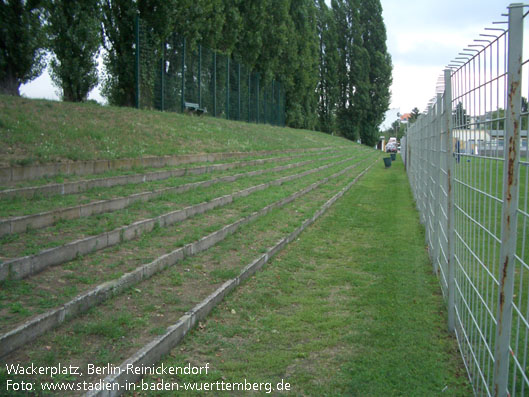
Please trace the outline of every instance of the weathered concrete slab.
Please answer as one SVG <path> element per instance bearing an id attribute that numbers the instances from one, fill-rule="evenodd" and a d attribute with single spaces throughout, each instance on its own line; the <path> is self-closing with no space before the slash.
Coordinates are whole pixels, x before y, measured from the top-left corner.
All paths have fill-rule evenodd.
<path id="1" fill-rule="evenodd" d="M 207 172 L 210 168 L 201 166 L 194 169 L 184 168 L 173 170 L 151 172 L 144 174 L 137 174 L 112 177 L 81 181 L 69 182 L 62 184 L 54 184 L 25 188 L 11 189 L 0 191 L 0 198 L 19 196 L 26 197 L 31 197 L 36 194 L 46 195 L 61 194 L 69 194 L 78 193 L 96 187 L 109 187 L 117 185 L 137 183 L 159 180 L 186 175 L 188 172 L 198 174 Z M 293 155 L 295 156 L 271 158 L 233 163 L 221 164 L 225 169 L 229 169 L 274 161 L 283 161 L 299 157 L 304 155 Z M 75 174 L 73 165 L 70 166 L 69 163 L 59 163 L 62 174 Z M 11 168 L 4 168 L 4 172 L 7 178 L 11 179 Z M 77 168 L 81 167 L 80 164 Z"/>

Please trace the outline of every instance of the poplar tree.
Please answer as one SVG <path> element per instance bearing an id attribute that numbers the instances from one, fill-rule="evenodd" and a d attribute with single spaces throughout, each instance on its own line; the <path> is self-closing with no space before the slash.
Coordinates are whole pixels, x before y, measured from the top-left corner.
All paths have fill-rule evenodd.
<path id="1" fill-rule="evenodd" d="M 379 0 L 332 0 L 332 6 L 335 22 L 337 39 L 336 39 L 339 62 L 337 67 L 338 75 L 338 93 L 336 125 L 342 135 L 352 140 L 361 139 L 362 143 L 371 146 L 377 142 L 378 127 L 382 121 L 389 104 L 390 96 L 389 88 L 391 83 L 391 60 L 386 47 L 386 32 L 382 17 L 382 9 Z"/>
<path id="2" fill-rule="evenodd" d="M 360 130 L 366 109 L 369 105 L 365 102 L 369 99 L 367 94 L 368 88 L 369 58 L 366 50 L 362 44 L 362 26 L 360 21 L 358 0 L 333 0 L 332 4 L 337 32 L 337 45 L 339 57 L 338 68 L 338 86 L 339 92 L 337 110 L 337 128 L 340 134 L 351 140 L 357 140 L 360 136 Z"/>
<path id="3" fill-rule="evenodd" d="M 281 62 L 282 70 L 279 74 L 285 76 L 286 110 L 286 117 L 287 125 L 296 128 L 315 129 L 317 125 L 317 99 L 316 88 L 318 80 L 318 74 L 319 56 L 316 14 L 317 10 L 313 0 L 292 0 L 290 7 L 290 14 L 293 27 L 290 33 L 284 62 Z"/>
<path id="4" fill-rule="evenodd" d="M 101 14 L 104 37 L 103 43 L 106 50 L 106 54 L 104 59 L 105 75 L 103 83 L 102 94 L 106 97 L 110 104 L 122 106 L 135 106 L 135 98 L 134 59 L 134 47 L 135 43 L 134 28 L 134 24 L 135 16 L 139 13 L 136 4 L 131 0 L 102 0 Z"/>
<path id="5" fill-rule="evenodd" d="M 50 0 L 47 8 L 49 12 L 47 27 L 49 48 L 54 55 L 50 63 L 52 80 L 62 91 L 62 99 L 77 102 L 86 100 L 89 93 L 98 83 L 97 58 L 101 44 L 101 38 L 99 4 L 99 0 L 85 0 L 80 2 L 65 0 Z"/>
<path id="6" fill-rule="evenodd" d="M 134 23 L 136 15 L 140 17 L 142 31 L 148 39 L 148 43 L 144 42 L 140 52 L 145 51 L 140 58 L 140 70 L 143 62 L 144 69 L 153 67 L 160 56 L 162 41 L 172 41 L 173 36 L 178 39 L 172 45 L 179 45 L 185 36 L 187 49 L 195 49 L 199 42 L 224 52 L 231 52 L 234 45 L 233 40 L 237 35 L 241 21 L 237 8 L 237 1 L 217 0 L 102 0 L 102 23 L 104 34 L 104 41 L 107 54 L 105 61 L 106 74 L 103 89 L 104 94 L 112 104 L 131 106 L 135 104 L 135 86 L 134 67 L 135 45 Z"/>
<path id="7" fill-rule="evenodd" d="M 317 87 L 318 103 L 318 130 L 328 133 L 333 132 L 335 125 L 335 118 L 338 93 L 338 82 L 337 69 L 339 60 L 338 56 L 336 30 L 333 11 L 326 5 L 325 0 L 317 0 L 316 4 L 318 9 L 317 18 L 317 30 L 319 42 L 319 79 Z"/>
<path id="8" fill-rule="evenodd" d="M 369 146 L 375 145 L 378 140 L 378 128 L 384 118 L 385 113 L 389 107 L 392 66 L 391 58 L 387 51 L 386 40 L 386 31 L 382 15 L 382 8 L 379 0 L 363 0 L 360 2 L 359 15 L 363 26 L 362 33 L 362 42 L 363 46 L 367 52 L 369 65 L 368 86 L 367 96 L 365 104 L 367 105 L 363 114 L 360 131 L 360 136 L 363 143 Z"/>
<path id="9" fill-rule="evenodd" d="M 0 6 L 0 94 L 19 95 L 19 86 L 32 80 L 41 74 L 45 66 L 45 35 L 43 29 L 43 13 L 42 0 L 1 0 Z"/>
<path id="10" fill-rule="evenodd" d="M 101 0 L 101 12 L 104 37 L 103 43 L 106 50 L 106 56 L 104 60 L 105 74 L 102 91 L 111 104 L 123 106 L 135 106 L 135 83 L 134 68 L 135 46 L 135 19 L 138 14 L 142 21 L 142 27 L 149 36 L 149 46 L 146 51 L 147 57 L 146 61 L 150 65 L 153 61 L 151 53 L 154 57 L 161 46 L 161 39 L 167 36 L 177 25 L 177 7 L 189 6 L 205 0 L 199 0 L 192 2 L 188 0 Z"/>
<path id="11" fill-rule="evenodd" d="M 270 7 L 270 0 L 244 0 L 239 3 L 239 14 L 241 19 L 240 26 L 240 30 L 236 37 L 236 40 L 233 52 L 235 58 L 240 59 L 251 69 L 258 69 L 257 65 L 263 46 L 266 29 L 269 22 L 266 16 L 267 11 Z"/>

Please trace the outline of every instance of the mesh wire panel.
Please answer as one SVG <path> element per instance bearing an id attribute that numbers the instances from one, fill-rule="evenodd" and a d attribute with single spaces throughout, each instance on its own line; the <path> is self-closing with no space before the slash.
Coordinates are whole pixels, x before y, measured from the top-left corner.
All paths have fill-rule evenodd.
<path id="1" fill-rule="evenodd" d="M 184 42 L 176 35 L 171 35 L 165 44 L 163 84 L 164 85 L 159 87 L 159 96 L 163 96 L 163 110 L 174 111 L 181 111 L 182 76 L 183 50 Z"/>
<path id="2" fill-rule="evenodd" d="M 506 46 L 507 34 L 502 34 L 454 73 L 452 77 L 453 97 L 453 129 L 455 160 L 454 170 L 455 186 L 455 230 L 456 287 L 461 292 L 456 295 L 457 331 L 460 336 L 462 350 L 474 379 L 474 387 L 478 394 L 492 394 L 494 351 L 496 332 L 496 315 L 498 298 L 500 249 L 501 245 L 501 226 L 504 153 L 499 141 L 503 139 L 505 119 L 500 109 L 505 109 L 507 99 L 506 95 L 507 77 Z"/>
<path id="3" fill-rule="evenodd" d="M 138 32 L 139 34 L 139 65 L 136 65 L 139 70 L 139 82 L 137 82 L 137 90 L 139 90 L 139 98 L 140 100 L 138 106 L 144 108 L 150 108 L 154 107 L 156 78 L 157 78 L 156 73 L 159 68 L 159 62 L 161 49 L 158 45 L 154 35 L 151 29 L 140 19 Z"/>
<path id="4" fill-rule="evenodd" d="M 529 155 L 527 145 L 529 118 L 529 47 L 521 44 L 528 39 L 526 23 L 527 13 L 523 15 L 520 4 L 509 7 L 509 29 L 492 29 L 494 34 L 486 34 L 467 47 L 445 74 L 444 92 L 432 101 L 423 115 L 409 127 L 404 149 L 408 176 L 425 231 L 434 270 L 439 276 L 442 291 L 448 306 L 449 328 L 455 332 L 463 360 L 476 395 L 529 396 Z"/>
<path id="5" fill-rule="evenodd" d="M 207 48 L 201 46 L 201 67 L 200 71 L 201 75 L 200 83 L 200 107 L 204 109 L 209 114 L 214 115 L 215 101 L 214 95 L 215 91 L 214 87 L 215 83 L 215 71 L 214 67 L 215 61 L 215 56 L 214 52 Z"/>
<path id="6" fill-rule="evenodd" d="M 517 217 L 517 236 L 515 256 L 515 269 L 513 303 L 513 317 L 511 343 L 509 390 L 512 396 L 529 395 L 529 286 L 529 149 L 528 145 L 529 109 L 528 101 L 529 95 L 529 46 L 529 26 L 527 12 L 524 16 L 523 37 L 524 42 L 521 75 L 521 95 L 522 99 L 521 108 L 520 156 L 519 179 L 519 195 Z"/>
<path id="7" fill-rule="evenodd" d="M 277 81 L 263 82 L 259 73 L 253 71 L 244 64 L 236 62 L 229 57 L 202 46 L 198 45 L 192 47 L 187 44 L 185 38 L 173 33 L 162 42 L 156 39 L 153 30 L 143 21 L 139 20 L 137 38 L 139 56 L 136 60 L 137 76 L 136 88 L 139 108 L 153 108 L 161 110 L 181 112 L 185 110 L 197 108 L 208 115 L 234 120 L 285 125 L 285 95 L 280 89 L 280 85 Z"/>

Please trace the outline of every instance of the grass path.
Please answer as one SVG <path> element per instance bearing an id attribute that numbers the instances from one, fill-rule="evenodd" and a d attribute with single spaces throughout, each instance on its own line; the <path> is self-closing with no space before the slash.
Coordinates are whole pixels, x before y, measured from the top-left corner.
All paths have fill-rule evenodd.
<path id="1" fill-rule="evenodd" d="M 165 359 L 165 365 L 182 366 L 189 362 L 195 365 L 211 364 L 208 375 L 175 376 L 166 375 L 164 380 L 172 382 L 244 382 L 270 382 L 274 386 L 283 379 L 291 385 L 291 395 L 324 396 L 348 395 L 361 396 L 432 396 L 436 395 L 467 396 L 472 394 L 454 339 L 446 330 L 446 310 L 424 246 L 424 232 L 419 222 L 400 157 L 389 170 L 379 163 L 320 219 L 259 273 L 231 295 Z M 158 376 L 145 381 L 154 382 L 162 380 Z"/>

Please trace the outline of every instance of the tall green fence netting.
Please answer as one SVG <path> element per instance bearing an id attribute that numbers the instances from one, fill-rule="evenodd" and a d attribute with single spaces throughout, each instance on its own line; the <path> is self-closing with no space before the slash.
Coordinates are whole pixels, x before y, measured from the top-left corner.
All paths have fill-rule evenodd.
<path id="1" fill-rule="evenodd" d="M 164 111 L 184 112 L 190 105 L 197 105 L 200 110 L 211 116 L 235 120 L 285 126 L 285 95 L 280 82 L 276 80 L 262 78 L 260 74 L 227 56 L 200 45 L 190 46 L 182 36 L 174 33 L 162 40 L 156 37 L 155 33 L 139 17 L 135 24 L 135 42 L 136 104 L 138 108 L 152 108 Z"/>

